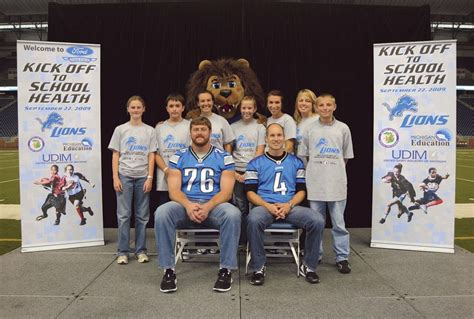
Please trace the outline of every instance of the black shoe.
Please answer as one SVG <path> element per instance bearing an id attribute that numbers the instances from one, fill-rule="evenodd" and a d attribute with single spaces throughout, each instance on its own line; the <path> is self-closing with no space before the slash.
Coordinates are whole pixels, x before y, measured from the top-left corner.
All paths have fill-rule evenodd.
<path id="1" fill-rule="evenodd" d="M 214 291 L 225 292 L 229 291 L 231 289 L 231 285 L 232 281 L 231 273 L 227 268 L 223 268 L 219 270 L 217 281 L 216 281 L 213 289 Z"/>
<path id="2" fill-rule="evenodd" d="M 408 220 L 406 221 L 411 222 L 413 215 L 413 214 L 411 211 L 408 216 Z"/>
<path id="3" fill-rule="evenodd" d="M 90 206 L 87 210 L 90 216 L 93 216 L 94 214 L 93 210 L 92 210 Z"/>
<path id="4" fill-rule="evenodd" d="M 175 272 L 171 269 L 167 268 L 161 282 L 160 289 L 160 291 L 166 293 L 173 292 L 177 290 L 177 281 Z"/>
<path id="5" fill-rule="evenodd" d="M 84 218 L 83 218 L 80 223 L 80 227 L 81 226 L 86 224 L 86 220 L 88 219 Z"/>
<path id="6" fill-rule="evenodd" d="M 405 213 L 402 211 L 400 211 L 397 215 L 398 219 L 399 218 Z"/>
<path id="7" fill-rule="evenodd" d="M 300 266 L 300 275 L 306 278 L 306 281 L 312 284 L 315 284 L 320 282 L 319 276 L 317 275 L 315 271 L 310 270 L 307 266 L 302 263 Z"/>
<path id="8" fill-rule="evenodd" d="M 257 286 L 260 286 L 264 284 L 265 278 L 265 272 L 266 268 L 264 265 L 261 270 L 255 272 L 254 271 L 250 280 L 250 284 Z"/>
<path id="9" fill-rule="evenodd" d="M 59 225 L 60 223 L 60 219 L 56 219 L 54 223 L 54 225 Z"/>
<path id="10" fill-rule="evenodd" d="M 343 260 L 339 262 L 336 262 L 336 266 L 338 269 L 340 273 L 347 274 L 351 272 L 351 268 L 349 262 L 347 260 Z"/>
<path id="11" fill-rule="evenodd" d="M 382 224 L 384 224 L 386 220 L 385 218 L 381 218 L 379 222 Z"/>

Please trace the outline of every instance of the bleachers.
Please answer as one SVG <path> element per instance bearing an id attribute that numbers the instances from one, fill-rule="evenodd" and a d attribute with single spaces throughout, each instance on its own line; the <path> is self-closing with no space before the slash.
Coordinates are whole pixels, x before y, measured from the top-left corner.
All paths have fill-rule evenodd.
<path id="1" fill-rule="evenodd" d="M 464 136 L 474 136 L 474 97 L 459 97 L 457 104 L 457 135 Z"/>
<path id="2" fill-rule="evenodd" d="M 18 118 L 17 101 L 13 99 L 8 98 L 0 98 L 0 137 L 11 137 L 18 136 Z"/>

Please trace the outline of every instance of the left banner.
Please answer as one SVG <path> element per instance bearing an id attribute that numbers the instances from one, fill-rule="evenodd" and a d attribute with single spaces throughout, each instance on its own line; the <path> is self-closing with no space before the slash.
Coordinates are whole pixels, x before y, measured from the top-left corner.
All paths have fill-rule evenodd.
<path id="1" fill-rule="evenodd" d="M 101 173 L 100 87 L 100 45 L 90 44 L 62 43 L 31 41 L 17 41 L 18 94 L 18 114 L 22 251 L 27 252 L 99 245 L 104 245 Z"/>

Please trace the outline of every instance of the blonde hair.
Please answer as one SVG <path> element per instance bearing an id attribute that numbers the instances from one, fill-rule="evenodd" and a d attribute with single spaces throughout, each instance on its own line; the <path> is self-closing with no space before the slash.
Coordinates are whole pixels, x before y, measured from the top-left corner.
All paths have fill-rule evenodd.
<path id="1" fill-rule="evenodd" d="M 145 106 L 146 108 L 145 103 L 144 99 L 141 96 L 135 95 L 133 96 L 132 96 L 128 99 L 126 104 L 128 109 L 131 102 L 135 100 L 137 100 L 141 102 L 144 108 Z"/>
<path id="2" fill-rule="evenodd" d="M 317 114 L 316 105 L 317 97 L 315 93 L 312 90 L 308 89 L 303 89 L 298 92 L 295 102 L 294 120 L 295 120 L 298 125 L 301 122 L 302 118 L 301 114 L 298 109 L 298 102 L 299 98 L 303 95 L 307 95 L 310 99 L 312 104 L 312 109 L 311 107 L 312 112 L 310 116 L 314 116 Z"/>
<path id="3" fill-rule="evenodd" d="M 330 98 L 334 104 L 335 106 L 336 104 L 336 100 L 334 96 L 332 94 L 328 93 L 324 93 L 320 95 L 316 100 L 316 104 L 318 104 L 320 100 L 320 99 L 325 98 Z"/>

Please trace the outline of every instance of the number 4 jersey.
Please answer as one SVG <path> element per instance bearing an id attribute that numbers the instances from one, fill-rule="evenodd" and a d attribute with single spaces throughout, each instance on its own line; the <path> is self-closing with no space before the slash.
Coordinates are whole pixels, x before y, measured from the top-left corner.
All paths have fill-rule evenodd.
<path id="1" fill-rule="evenodd" d="M 248 164 L 245 176 L 245 185 L 257 185 L 257 194 L 264 200 L 269 203 L 285 203 L 292 199 L 297 191 L 297 184 L 305 184 L 305 170 L 303 162 L 296 155 L 285 153 L 282 159 L 275 159 L 271 157 L 267 153 L 254 159 Z"/>
<path id="2" fill-rule="evenodd" d="M 220 180 L 223 171 L 229 170 L 234 171 L 235 167 L 233 159 L 231 155 L 224 151 L 212 146 L 208 152 L 204 156 L 200 157 L 189 147 L 178 151 L 170 158 L 169 163 L 170 168 L 180 170 L 182 175 L 182 184 L 181 189 L 190 201 L 207 201 L 220 191 Z"/>

